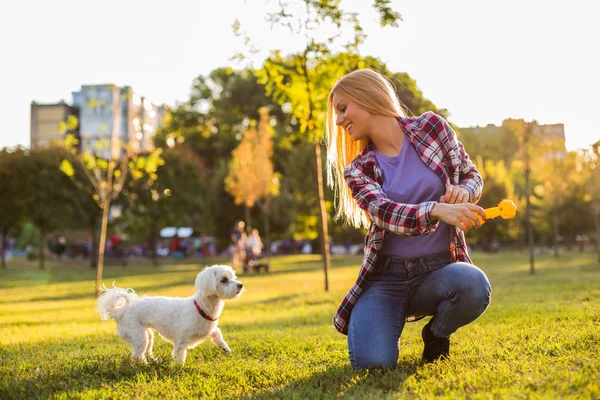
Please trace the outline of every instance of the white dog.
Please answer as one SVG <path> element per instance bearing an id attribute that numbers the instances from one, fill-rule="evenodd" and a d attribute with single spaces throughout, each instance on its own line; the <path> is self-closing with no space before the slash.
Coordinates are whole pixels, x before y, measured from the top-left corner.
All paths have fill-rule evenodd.
<path id="1" fill-rule="evenodd" d="M 153 329 L 174 345 L 173 356 L 180 364 L 185 362 L 187 351 L 209 338 L 226 353 L 232 351 L 222 337 L 221 330 L 217 327 L 218 319 L 221 315 L 225 300 L 239 297 L 244 289 L 243 284 L 236 280 L 235 272 L 230 266 L 216 265 L 206 268 L 197 275 L 195 283 L 196 293 L 188 298 L 154 297 L 146 296 L 140 297 L 131 289 L 114 288 L 104 289 L 96 304 L 96 309 L 101 315 L 102 320 L 113 319 L 117 322 L 118 335 L 132 347 L 132 360 L 146 362 L 146 356 L 151 357 L 154 338 Z"/>

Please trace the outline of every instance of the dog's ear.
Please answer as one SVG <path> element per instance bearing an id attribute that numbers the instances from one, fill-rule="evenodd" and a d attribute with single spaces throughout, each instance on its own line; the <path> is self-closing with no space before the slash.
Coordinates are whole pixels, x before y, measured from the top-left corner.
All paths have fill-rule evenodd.
<path id="1" fill-rule="evenodd" d="M 216 283 L 217 285 L 214 268 L 207 267 L 197 275 L 195 285 L 197 292 L 198 292 L 204 295 L 211 295 L 216 293 Z"/>

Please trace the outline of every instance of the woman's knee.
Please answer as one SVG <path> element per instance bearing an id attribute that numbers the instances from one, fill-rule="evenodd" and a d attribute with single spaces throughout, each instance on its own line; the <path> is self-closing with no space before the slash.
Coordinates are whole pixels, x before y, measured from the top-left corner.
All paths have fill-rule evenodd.
<path id="1" fill-rule="evenodd" d="M 481 313 L 488 307 L 491 301 L 491 295 L 492 291 L 491 286 L 487 277 L 483 271 L 477 267 L 473 265 L 465 263 L 458 263 L 463 264 L 460 272 L 459 285 L 455 290 L 459 292 L 461 296 L 467 297 L 472 304 L 481 306 Z"/>
<path id="2" fill-rule="evenodd" d="M 354 369 L 362 369 L 378 367 L 394 367 L 397 365 L 398 351 L 381 351 L 381 349 L 371 348 L 367 348 L 358 350 L 356 349 L 350 351 L 350 358 L 351 364 Z"/>

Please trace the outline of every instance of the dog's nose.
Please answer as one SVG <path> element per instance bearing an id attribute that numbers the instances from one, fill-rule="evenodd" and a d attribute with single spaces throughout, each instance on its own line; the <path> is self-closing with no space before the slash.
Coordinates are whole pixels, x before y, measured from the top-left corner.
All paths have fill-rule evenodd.
<path id="1" fill-rule="evenodd" d="M 243 288 L 243 284 L 242 283 L 238 283 L 237 285 L 238 289 L 242 290 L 241 289 Z"/>

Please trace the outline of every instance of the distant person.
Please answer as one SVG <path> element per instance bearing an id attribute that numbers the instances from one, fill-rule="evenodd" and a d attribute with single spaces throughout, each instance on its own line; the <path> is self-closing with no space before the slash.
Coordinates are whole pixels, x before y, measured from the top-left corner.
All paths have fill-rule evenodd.
<path id="1" fill-rule="evenodd" d="M 257 260 L 261 256 L 263 249 L 263 244 L 258 230 L 253 228 L 251 232 L 248 236 L 245 243 L 246 247 L 246 256 L 244 266 L 244 272 L 248 271 L 256 264 Z"/>
<path id="2" fill-rule="evenodd" d="M 236 222 L 232 229 L 230 237 L 231 241 L 232 261 L 232 266 L 236 272 L 243 268 L 245 261 L 245 240 L 246 242 L 245 224 L 242 220 Z"/>
<path id="3" fill-rule="evenodd" d="M 347 255 L 351 254 L 352 243 L 350 239 L 346 239 L 344 242 L 344 247 Z"/>
<path id="4" fill-rule="evenodd" d="M 464 230 L 481 225 L 477 215 L 485 218 L 485 211 L 475 204 L 481 195 L 483 183 L 481 176 L 448 123 L 441 116 L 429 111 L 418 117 L 407 117 L 391 83 L 377 71 L 363 69 L 352 72 L 339 80 L 329 94 L 327 117 L 327 154 L 330 182 L 339 196 L 336 216 L 347 220 L 352 226 L 369 228 L 365 241 L 363 262 L 358 279 L 344 299 L 334 318 L 334 325 L 339 332 L 348 335 L 349 358 L 353 368 L 367 368 L 377 366 L 393 366 L 397 364 L 399 339 L 406 321 L 414 321 L 428 315 L 433 316 L 421 331 L 424 343 L 423 360 L 429 362 L 450 356 L 450 334 L 479 317 L 490 304 L 491 290 L 486 274 L 472 264 L 466 249 Z"/>
<path id="5" fill-rule="evenodd" d="M 116 231 L 110 238 L 111 246 L 113 254 L 116 258 L 120 256 L 120 237 L 119 235 Z"/>

